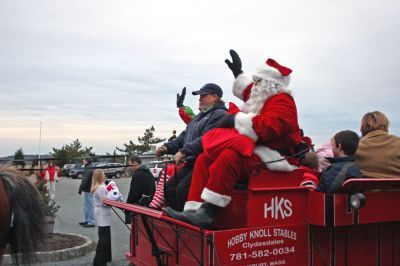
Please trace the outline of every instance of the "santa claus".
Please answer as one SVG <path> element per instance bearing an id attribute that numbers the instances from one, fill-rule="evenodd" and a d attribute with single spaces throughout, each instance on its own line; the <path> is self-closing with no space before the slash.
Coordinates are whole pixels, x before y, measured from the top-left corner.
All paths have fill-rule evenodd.
<path id="1" fill-rule="evenodd" d="M 221 128 L 233 128 L 244 137 L 252 139 L 257 145 L 250 156 L 245 156 L 233 147 L 223 149 L 216 158 L 211 158 L 205 153 L 200 154 L 195 163 L 189 195 L 183 212 L 177 212 L 170 208 L 164 209 L 169 216 L 203 228 L 209 227 L 212 223 L 216 214 L 220 208 L 226 207 L 231 201 L 231 194 L 236 182 L 248 179 L 255 165 L 264 163 L 268 169 L 276 171 L 292 171 L 297 168 L 298 160 L 291 157 L 296 151 L 296 147 L 301 141 L 300 129 L 298 123 L 296 106 L 288 87 L 292 70 L 279 64 L 274 59 L 269 59 L 252 74 L 243 73 L 241 60 L 237 53 L 231 49 L 232 62 L 228 60 L 225 61 L 235 76 L 233 87 L 233 94 L 245 102 L 239 113 L 226 115 L 221 122 Z M 208 145 L 203 143 L 203 147 Z"/>

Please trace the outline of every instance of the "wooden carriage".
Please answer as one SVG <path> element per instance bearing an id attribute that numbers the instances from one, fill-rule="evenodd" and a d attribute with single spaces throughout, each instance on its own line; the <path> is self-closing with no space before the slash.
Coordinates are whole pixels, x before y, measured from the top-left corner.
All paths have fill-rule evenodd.
<path id="1" fill-rule="evenodd" d="M 333 266 L 400 265 L 400 179 L 351 179 L 346 181 L 338 194 L 327 194 L 314 191 L 306 187 L 298 187 L 304 174 L 300 169 L 290 173 L 275 172 L 260 170 L 253 173 L 248 184 L 241 185 L 235 190 L 230 204 L 218 214 L 213 230 L 204 230 L 168 217 L 163 212 L 135 205 L 105 200 L 105 204 L 133 212 L 130 249 L 126 254 L 127 260 L 135 265 L 261 265 L 267 266 L 278 265 L 300 266 L 304 265 L 321 266 L 329 265 Z"/>

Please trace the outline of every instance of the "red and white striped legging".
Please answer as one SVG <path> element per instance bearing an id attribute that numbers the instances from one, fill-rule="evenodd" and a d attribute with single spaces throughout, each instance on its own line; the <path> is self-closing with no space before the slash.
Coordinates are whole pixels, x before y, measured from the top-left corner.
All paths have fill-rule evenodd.
<path id="1" fill-rule="evenodd" d="M 162 209 L 165 205 L 164 188 L 164 184 L 169 181 L 172 176 L 174 176 L 176 169 L 176 171 L 183 167 L 184 163 L 180 165 L 175 168 L 175 164 L 170 164 L 167 168 L 162 170 L 161 173 L 159 181 L 158 181 L 155 193 L 153 199 L 150 204 L 149 207 L 158 209 Z M 166 172 L 166 177 L 165 174 L 165 170 Z"/>

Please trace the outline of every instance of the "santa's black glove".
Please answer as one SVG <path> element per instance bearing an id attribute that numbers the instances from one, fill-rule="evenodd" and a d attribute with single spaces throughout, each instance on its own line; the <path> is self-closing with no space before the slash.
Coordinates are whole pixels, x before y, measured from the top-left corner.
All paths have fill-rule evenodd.
<path id="1" fill-rule="evenodd" d="M 232 62 L 231 62 L 227 59 L 226 58 L 225 62 L 231 70 L 232 71 L 235 78 L 241 74 L 242 73 L 243 73 L 242 69 L 242 65 L 241 60 L 239 56 L 234 50 L 230 50 L 230 54 L 232 58 Z"/>
<path id="2" fill-rule="evenodd" d="M 235 127 L 235 123 L 234 121 L 235 115 L 230 114 L 226 114 L 222 119 L 221 117 L 220 123 L 218 127 L 221 128 L 233 128 Z"/>
<path id="3" fill-rule="evenodd" d="M 186 87 L 185 87 L 182 89 L 181 96 L 178 92 L 177 96 L 177 100 L 176 102 L 177 108 L 183 107 L 183 103 L 185 98 L 186 92 Z"/>

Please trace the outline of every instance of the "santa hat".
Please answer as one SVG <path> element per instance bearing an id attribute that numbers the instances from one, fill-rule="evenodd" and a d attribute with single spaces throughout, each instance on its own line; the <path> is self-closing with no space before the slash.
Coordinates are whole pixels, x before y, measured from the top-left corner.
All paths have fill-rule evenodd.
<path id="1" fill-rule="evenodd" d="M 253 76 L 256 79 L 261 79 L 268 80 L 281 85 L 282 86 L 286 88 L 289 85 L 290 81 L 290 75 L 292 71 L 292 70 L 286 67 L 281 65 L 278 63 L 273 59 L 268 59 L 265 64 L 257 68 Z"/>

